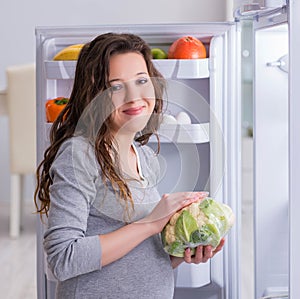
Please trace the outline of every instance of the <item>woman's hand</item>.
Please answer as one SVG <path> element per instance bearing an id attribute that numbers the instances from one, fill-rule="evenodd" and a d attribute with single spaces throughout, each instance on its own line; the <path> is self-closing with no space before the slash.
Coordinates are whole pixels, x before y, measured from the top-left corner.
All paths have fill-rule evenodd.
<path id="1" fill-rule="evenodd" d="M 101 235 L 99 237 L 102 249 L 101 264 L 103 266 L 107 265 L 117 260 L 125 255 L 143 241 L 151 236 L 160 232 L 166 224 L 171 216 L 178 210 L 191 203 L 197 201 L 204 199 L 209 194 L 206 192 L 180 192 L 182 193 L 165 194 L 150 214 L 146 217 L 136 222 L 131 223 L 109 233 Z M 187 252 L 186 256 L 187 262 L 189 257 Z"/>
<path id="2" fill-rule="evenodd" d="M 208 196 L 208 192 L 179 192 L 177 193 L 165 194 L 150 214 L 146 217 L 136 222 L 139 223 L 150 223 L 153 229 L 153 233 L 160 233 L 171 217 L 175 212 L 192 203 L 198 201 L 202 200 Z"/>
<path id="3" fill-rule="evenodd" d="M 172 267 L 175 268 L 179 265 L 184 261 L 187 263 L 195 263 L 193 264 L 205 263 L 223 248 L 225 241 L 224 237 L 220 242 L 218 246 L 217 246 L 213 251 L 212 246 L 200 246 L 196 247 L 195 252 L 195 253 L 192 257 L 190 248 L 185 249 L 185 256 L 182 258 L 178 257 L 170 256 Z"/>

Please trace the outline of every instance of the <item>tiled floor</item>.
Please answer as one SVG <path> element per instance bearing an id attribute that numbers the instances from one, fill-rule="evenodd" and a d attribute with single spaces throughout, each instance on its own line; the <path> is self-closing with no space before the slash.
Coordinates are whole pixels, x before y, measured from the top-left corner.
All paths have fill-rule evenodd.
<path id="1" fill-rule="evenodd" d="M 37 299 L 36 290 L 36 242 L 35 225 L 36 217 L 33 213 L 34 209 L 32 202 L 26 202 L 24 206 L 24 212 L 22 232 L 20 238 L 16 239 L 11 239 L 9 236 L 9 202 L 0 202 L 0 295 L 1 298 L 10 299 Z"/>

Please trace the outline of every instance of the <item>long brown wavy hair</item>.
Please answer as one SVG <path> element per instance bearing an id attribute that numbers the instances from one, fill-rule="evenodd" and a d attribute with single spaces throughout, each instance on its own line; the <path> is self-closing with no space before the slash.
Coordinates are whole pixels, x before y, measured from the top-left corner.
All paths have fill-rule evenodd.
<path id="1" fill-rule="evenodd" d="M 118 160 L 118 151 L 115 147 L 113 141 L 113 136 L 110 130 L 112 106 L 111 96 L 109 92 L 109 63 L 111 55 L 133 52 L 139 53 L 144 57 L 147 67 L 155 92 L 155 105 L 154 110 L 146 126 L 140 134 L 136 137 L 136 141 L 143 145 L 147 143 L 151 135 L 155 134 L 158 140 L 158 146 L 157 151 L 159 151 L 159 140 L 156 133 L 161 120 L 161 115 L 163 104 L 162 98 L 165 87 L 163 78 L 159 71 L 153 66 L 151 51 L 146 42 L 137 35 L 125 33 L 121 34 L 115 33 L 107 33 L 100 35 L 90 42 L 84 45 L 80 53 L 77 63 L 73 87 L 68 103 L 51 127 L 50 136 L 50 146 L 46 149 L 43 160 L 39 165 L 36 172 L 37 182 L 34 198 L 37 211 L 41 216 L 44 214 L 48 216 L 50 201 L 49 187 L 51 186 L 52 182 L 49 171 L 57 153 L 62 143 L 68 139 L 78 134 L 82 135 L 92 140 L 95 150 L 95 155 L 102 171 L 102 180 L 110 182 L 114 189 L 119 195 L 120 200 L 124 200 L 127 209 L 130 204 L 133 208 L 133 202 L 131 194 L 125 179 L 122 176 L 116 160 Z"/>

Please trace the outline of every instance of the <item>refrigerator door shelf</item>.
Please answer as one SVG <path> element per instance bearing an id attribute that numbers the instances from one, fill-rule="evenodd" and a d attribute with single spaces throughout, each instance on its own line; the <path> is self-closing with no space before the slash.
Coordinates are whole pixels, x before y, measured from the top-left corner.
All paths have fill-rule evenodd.
<path id="1" fill-rule="evenodd" d="M 181 60 L 173 59 L 167 59 L 153 60 L 154 65 L 159 69 L 163 76 L 167 78 L 188 79 L 195 79 L 208 78 L 209 76 L 208 62 L 208 58 L 203 59 L 179 59 Z"/>
<path id="2" fill-rule="evenodd" d="M 158 133 L 160 138 L 160 142 L 167 143 L 189 143 L 194 144 L 201 143 L 205 143 L 209 142 L 209 123 L 204 123 L 202 124 L 161 124 L 160 128 Z M 150 139 L 150 142 L 157 142 L 156 138 L 153 135 Z"/>
<path id="3" fill-rule="evenodd" d="M 209 72 L 208 65 L 209 59 L 207 58 L 205 59 L 183 59 L 185 60 L 167 59 L 153 60 L 154 65 L 155 65 L 165 78 L 190 79 L 194 79 L 209 78 Z M 45 61 L 46 79 L 74 79 L 76 65 L 77 61 Z"/>
<path id="4" fill-rule="evenodd" d="M 271 288 L 267 288 L 264 292 L 263 297 L 259 298 L 260 299 L 274 299 L 272 298 L 281 299 L 288 299 L 289 297 L 289 292 L 287 287 L 269 287 Z"/>
<path id="5" fill-rule="evenodd" d="M 209 123 L 205 123 L 201 124 L 190 124 L 186 125 L 172 124 L 161 124 L 158 134 L 160 138 L 160 142 L 165 143 L 189 143 L 194 144 L 201 143 L 205 143 L 209 142 Z M 52 123 L 46 123 L 45 130 L 46 142 L 50 141 L 49 137 Z M 153 143 L 158 141 L 155 137 L 156 136 L 152 136 L 149 141 L 149 142 Z"/>

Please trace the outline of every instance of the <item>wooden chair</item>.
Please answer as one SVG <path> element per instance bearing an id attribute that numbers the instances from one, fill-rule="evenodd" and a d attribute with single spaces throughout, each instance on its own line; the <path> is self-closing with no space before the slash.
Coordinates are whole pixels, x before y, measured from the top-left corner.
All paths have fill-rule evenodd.
<path id="1" fill-rule="evenodd" d="M 11 192 L 10 201 L 10 236 L 14 238 L 18 237 L 20 233 L 21 218 L 22 210 L 22 204 L 24 193 L 24 176 L 27 174 L 33 174 L 36 170 L 36 91 L 35 64 L 26 64 L 22 65 L 11 66 L 6 69 L 7 81 L 7 106 L 9 122 L 10 163 Z"/>

